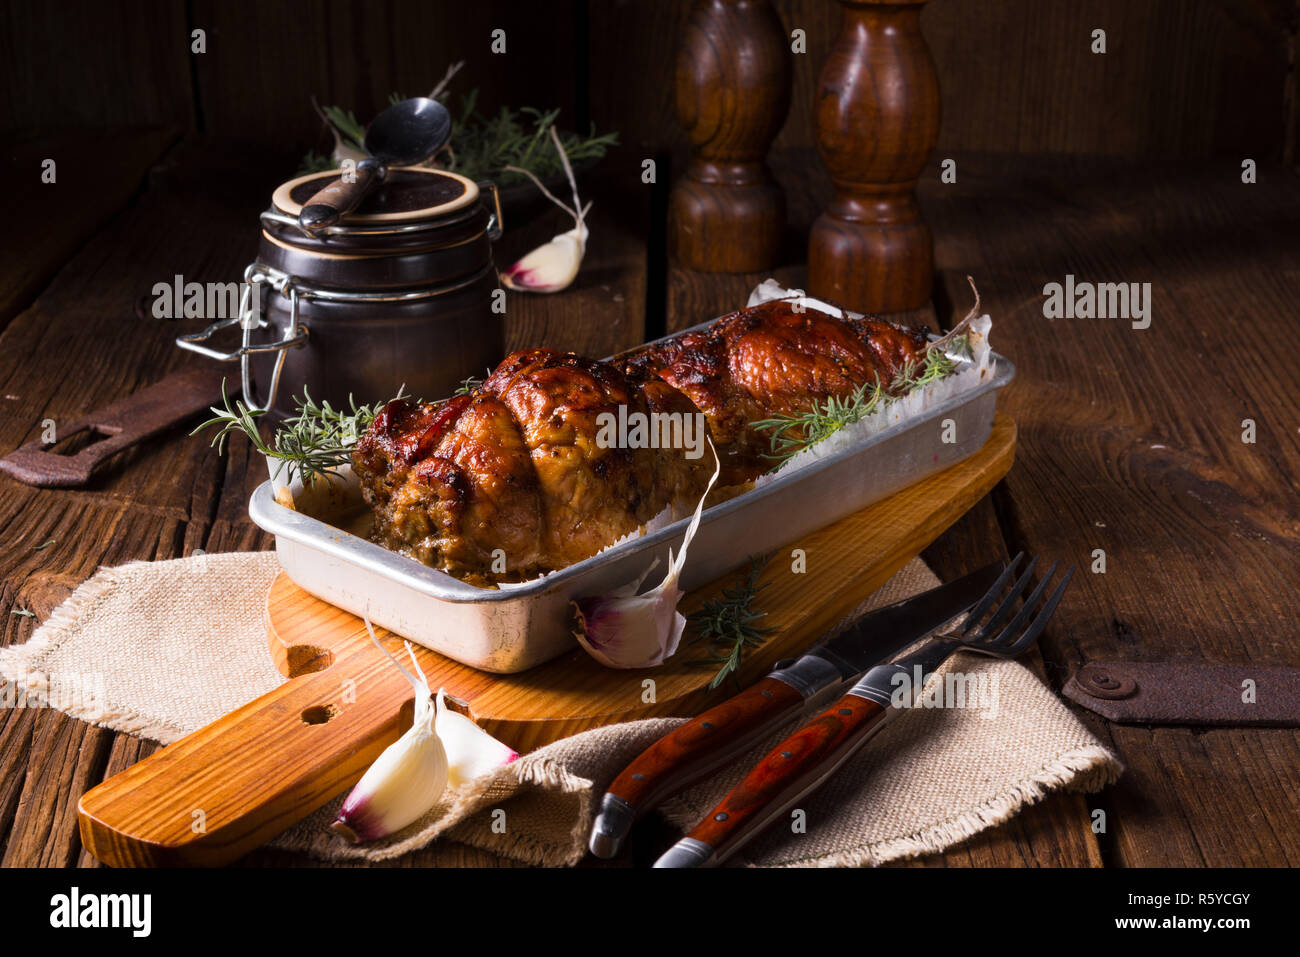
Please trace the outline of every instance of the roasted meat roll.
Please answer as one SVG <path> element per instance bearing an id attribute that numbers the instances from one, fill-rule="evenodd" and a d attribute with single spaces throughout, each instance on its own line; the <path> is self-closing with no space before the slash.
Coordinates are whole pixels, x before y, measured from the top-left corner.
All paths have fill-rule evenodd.
<path id="1" fill-rule="evenodd" d="M 923 358 L 925 335 L 871 318 L 845 321 L 779 301 L 736 312 L 699 331 L 679 335 L 606 362 L 541 348 L 513 352 L 475 389 L 439 403 L 419 404 L 397 399 L 387 405 L 357 443 L 353 464 L 375 517 L 375 541 L 477 585 L 522 580 L 578 562 L 631 533 L 668 509 L 677 516 L 693 508 L 712 474 L 713 462 L 700 441 L 684 448 L 698 422 L 724 463 L 721 485 L 737 490 L 772 466 L 764 456 L 771 438 L 749 424 L 776 415 L 797 415 L 832 396 L 846 397 L 864 383 L 891 383 L 905 364 Z M 649 441 L 620 429 L 637 422 L 661 425 L 675 441 Z"/>

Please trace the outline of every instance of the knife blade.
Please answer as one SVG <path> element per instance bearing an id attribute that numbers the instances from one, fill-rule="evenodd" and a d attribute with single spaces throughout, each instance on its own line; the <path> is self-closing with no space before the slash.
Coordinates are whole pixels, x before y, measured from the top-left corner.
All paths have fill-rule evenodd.
<path id="1" fill-rule="evenodd" d="M 952 582 L 869 613 L 845 629 L 821 640 L 797 660 L 779 663 L 778 668 L 746 690 L 694 718 L 651 745 L 614 779 L 603 797 L 588 845 L 595 856 L 609 859 L 617 854 L 634 822 L 668 796 L 686 788 L 736 756 L 795 713 L 814 707 L 861 674 L 969 609 L 986 593 L 1005 565 L 996 562 Z"/>

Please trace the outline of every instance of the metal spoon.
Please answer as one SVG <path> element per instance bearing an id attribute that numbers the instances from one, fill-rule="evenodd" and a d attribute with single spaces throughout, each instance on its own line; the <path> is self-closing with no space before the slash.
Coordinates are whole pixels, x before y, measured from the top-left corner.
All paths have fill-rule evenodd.
<path id="1" fill-rule="evenodd" d="M 408 166 L 424 162 L 445 144 L 450 136 L 451 120 L 448 111 L 436 100 L 420 97 L 401 101 L 388 108 L 372 121 L 365 135 L 364 146 L 368 156 L 357 164 L 353 181 L 349 183 L 342 177 L 319 191 L 303 206 L 298 218 L 300 227 L 308 231 L 314 231 L 337 223 L 340 218 L 357 207 L 373 186 L 385 180 L 388 166 Z"/>

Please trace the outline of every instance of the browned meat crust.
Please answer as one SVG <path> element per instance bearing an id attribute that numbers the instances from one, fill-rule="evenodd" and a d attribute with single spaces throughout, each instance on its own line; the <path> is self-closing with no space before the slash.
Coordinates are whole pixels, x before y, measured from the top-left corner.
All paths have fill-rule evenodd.
<path id="1" fill-rule="evenodd" d="M 925 335 L 872 318 L 842 321 L 815 311 L 796 312 L 788 302 L 773 302 L 725 316 L 707 328 L 643 347 L 611 363 L 545 349 L 524 350 L 508 355 L 483 384 L 465 396 L 419 406 L 400 399 L 388 404 L 358 443 L 353 462 L 375 516 L 375 540 L 475 584 L 520 580 L 583 560 L 636 529 L 670 505 L 680 511 L 694 506 L 712 471 L 712 456 L 689 458 L 680 448 L 620 447 L 600 440 L 603 414 L 702 413 L 724 466 L 722 485 L 742 485 L 768 469 L 767 437 L 748 426 L 758 419 L 804 412 L 831 396 L 846 397 L 864 383 L 892 381 L 904 364 L 922 357 Z"/>

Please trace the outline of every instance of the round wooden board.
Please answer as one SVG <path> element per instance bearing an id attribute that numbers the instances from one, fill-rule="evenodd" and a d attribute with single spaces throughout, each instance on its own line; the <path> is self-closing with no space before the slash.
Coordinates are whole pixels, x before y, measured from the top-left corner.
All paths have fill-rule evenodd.
<path id="1" fill-rule="evenodd" d="M 1017 429 L 1011 420 L 999 415 L 989 442 L 973 457 L 796 543 L 807 555 L 808 573 L 794 574 L 789 561 L 773 560 L 763 572 L 761 606 L 772 634 L 763 646 L 748 653 L 738 681 L 743 686 L 770 670 L 776 661 L 801 652 L 838 622 L 992 488 L 1012 464 Z M 698 663 L 705 651 L 688 643 L 689 633 L 675 657 L 657 668 L 621 672 L 601 666 L 575 643 L 572 651 L 519 675 L 500 675 L 481 672 L 419 646 L 416 651 L 432 688 L 444 687 L 483 728 L 522 752 L 595 726 L 661 715 L 690 715 L 737 689 L 731 683 L 712 693 L 707 687 L 718 666 Z M 305 592 L 281 572 L 268 592 L 266 617 L 271 653 L 282 673 L 292 676 L 323 668 L 329 659 L 369 651 L 379 659 L 360 619 Z M 680 608 L 687 615 L 740 576 L 739 572 L 687 595 Z M 389 632 L 377 630 L 391 652 L 405 655 L 400 640 Z"/>

